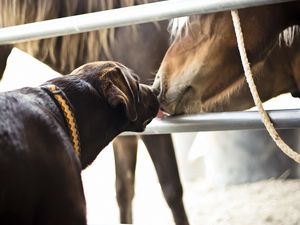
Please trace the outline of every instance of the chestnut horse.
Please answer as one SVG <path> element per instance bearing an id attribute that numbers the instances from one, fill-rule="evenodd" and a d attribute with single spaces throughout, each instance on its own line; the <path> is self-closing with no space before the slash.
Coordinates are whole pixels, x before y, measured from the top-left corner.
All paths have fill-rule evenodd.
<path id="1" fill-rule="evenodd" d="M 105 60 L 113 59 L 121 62 L 136 71 L 141 77 L 141 82 L 146 83 L 151 81 L 153 73 L 157 70 L 164 54 L 169 44 L 169 35 L 166 31 L 167 22 L 161 22 L 121 28 L 110 30 L 105 30 L 86 33 L 17 44 L 15 46 L 31 54 L 47 64 L 62 74 L 67 74 L 76 67 L 90 61 Z M 0 0 L 0 27 L 9 26 L 79 14 L 144 3 L 148 0 L 74 0 L 70 1 L 64 0 L 26 0 L 22 1 L 12 0 Z M 182 197 L 183 192 L 180 180 L 172 141 L 170 135 L 141 136 L 145 144 L 154 164 L 166 200 L 172 212 L 176 225 L 187 225 L 188 221 L 183 204 Z M 117 199 L 120 210 L 120 223 L 132 223 L 132 209 L 131 204 L 134 193 L 134 179 L 137 151 L 137 136 L 118 137 L 113 143 L 116 169 L 116 185 Z M 13 46 L 0 46 L 0 75 L 4 70 L 6 60 Z"/>
<path id="2" fill-rule="evenodd" d="M 254 103 L 251 96 L 244 76 L 230 12 L 221 12 L 212 14 L 198 15 L 173 20 L 173 28 L 174 40 L 164 57 L 153 85 L 159 95 L 162 109 L 171 114 L 188 114 L 201 112 L 242 110 L 252 107 Z M 300 63 L 299 59 L 300 41 L 298 35 L 300 20 L 300 1 L 291 2 L 244 9 L 239 10 L 240 18 L 245 41 L 246 49 L 261 99 L 265 101 L 280 94 L 289 92 L 298 96 L 300 85 Z M 175 26 L 178 24 L 185 24 L 182 26 Z"/>

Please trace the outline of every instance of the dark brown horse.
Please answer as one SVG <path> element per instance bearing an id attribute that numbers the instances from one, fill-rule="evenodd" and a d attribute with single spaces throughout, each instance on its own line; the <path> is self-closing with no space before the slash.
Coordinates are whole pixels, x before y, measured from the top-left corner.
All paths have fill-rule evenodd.
<path id="1" fill-rule="evenodd" d="M 15 46 L 31 54 L 42 61 L 46 63 L 56 70 L 63 74 L 67 74 L 74 68 L 90 61 L 112 59 L 121 62 L 134 70 L 141 75 L 141 81 L 144 83 L 149 83 L 162 58 L 169 44 L 169 35 L 166 31 L 166 22 L 152 23 L 131 27 L 120 28 L 113 30 L 106 30 L 43 40 L 17 44 Z M 144 3 L 148 1 L 144 0 L 116 0 L 112 1 L 94 0 L 75 0 L 71 1 L 53 0 L 27 0 L 23 1 L 11 0 L 0 0 L 0 27 L 8 26 L 67 16 Z M 141 136 L 144 142 L 155 166 L 165 198 L 174 216 L 175 223 L 179 225 L 184 225 L 188 223 L 182 200 L 183 191 L 180 181 L 172 140 L 170 135 L 157 135 L 155 136 Z M 120 219 L 121 223 L 132 223 L 132 210 L 131 203 L 134 193 L 134 179 L 137 151 L 137 136 L 121 137 L 116 139 L 113 144 L 114 148 L 116 169 L 116 184 L 117 198 L 120 209 Z M 4 70 L 6 60 L 13 46 L 0 46 L 0 75 Z"/>
<path id="2" fill-rule="evenodd" d="M 175 39 L 165 55 L 155 80 L 154 85 L 158 92 L 163 109 L 171 114 L 192 113 L 216 111 L 243 110 L 252 107 L 254 103 L 251 96 L 245 80 L 230 12 L 221 12 L 212 14 L 197 15 L 184 19 L 184 26 L 174 30 L 175 34 Z M 296 94 L 300 89 L 299 56 L 299 40 L 298 33 L 300 22 L 300 1 L 285 3 L 239 10 L 246 48 L 260 96 L 265 101 L 282 93 L 290 92 Z"/>

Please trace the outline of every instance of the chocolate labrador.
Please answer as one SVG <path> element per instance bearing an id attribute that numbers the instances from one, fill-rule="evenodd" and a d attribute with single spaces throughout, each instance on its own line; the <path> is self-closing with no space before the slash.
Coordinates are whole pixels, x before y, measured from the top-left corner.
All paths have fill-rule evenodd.
<path id="1" fill-rule="evenodd" d="M 115 62 L 95 62 L 83 66 L 73 71 L 72 74 L 51 80 L 36 88 L 25 88 L 0 94 L 0 224 L 28 225 L 26 224 L 49 225 L 86 224 L 86 207 L 81 178 L 81 170 L 88 166 L 111 140 L 123 131 L 143 131 L 146 125 L 156 116 L 159 106 L 157 99 L 148 86 L 139 84 L 136 75 L 122 64 Z"/>

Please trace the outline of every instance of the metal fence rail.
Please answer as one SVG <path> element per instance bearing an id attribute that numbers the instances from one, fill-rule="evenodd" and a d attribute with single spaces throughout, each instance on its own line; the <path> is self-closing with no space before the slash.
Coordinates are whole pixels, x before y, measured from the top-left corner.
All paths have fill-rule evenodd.
<path id="1" fill-rule="evenodd" d="M 187 16 L 199 13 L 208 13 L 249 7 L 287 2 L 293 1 L 291 0 L 205 0 L 170 0 L 160 2 L 122 8 L 92 13 L 45 21 L 11 27 L 1 28 L 0 31 L 0 45 L 24 41 L 40 39 L 71 34 L 79 33 L 106 28 L 110 28 L 155 21 L 164 20 L 176 17 Z"/>
<path id="2" fill-rule="evenodd" d="M 144 132 L 139 134 L 161 134 L 181 132 L 190 132 L 209 131 L 232 130 L 240 130 L 261 129 L 265 129 L 260 116 L 257 111 L 245 111 L 241 112 L 233 112 L 211 113 L 204 113 L 195 115 L 183 116 L 170 117 L 162 119 L 155 119 L 149 124 Z M 269 115 L 271 119 L 274 124 L 275 128 L 281 129 L 294 128 L 300 128 L 300 109 L 290 109 L 288 110 L 272 110 L 268 111 Z M 121 135 L 128 135 L 137 134 L 133 132 L 125 132 Z"/>

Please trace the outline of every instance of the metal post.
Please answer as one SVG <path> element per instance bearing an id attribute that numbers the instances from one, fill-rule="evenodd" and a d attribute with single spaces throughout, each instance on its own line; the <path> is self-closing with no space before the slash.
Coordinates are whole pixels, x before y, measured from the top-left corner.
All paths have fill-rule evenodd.
<path id="1" fill-rule="evenodd" d="M 250 7 L 263 5 L 280 3 L 293 1 L 291 0 L 168 0 L 170 1 L 165 1 L 140 5 L 92 13 L 74 16 L 27 24 L 12 27 L 0 28 L 0 45 L 19 42 L 23 41 L 34 40 L 52 37 L 91 31 L 100 29 L 117 27 L 154 21 L 164 20 L 176 17 L 188 16 L 194 14 L 208 13 L 222 11 L 233 9 Z"/>
<path id="2" fill-rule="evenodd" d="M 195 115 L 184 116 L 168 117 L 164 119 L 154 119 L 147 127 L 143 133 L 125 132 L 121 135 L 143 134 L 161 134 L 181 132 L 190 132 L 209 131 L 232 130 L 240 130 L 261 129 L 265 129 L 260 116 L 257 111 L 245 111 L 241 112 L 232 112 L 210 113 L 203 113 Z M 300 109 L 292 109 L 288 110 L 272 110 L 268 111 L 269 116 L 274 124 L 275 128 L 281 129 L 292 128 L 300 128 Z"/>

